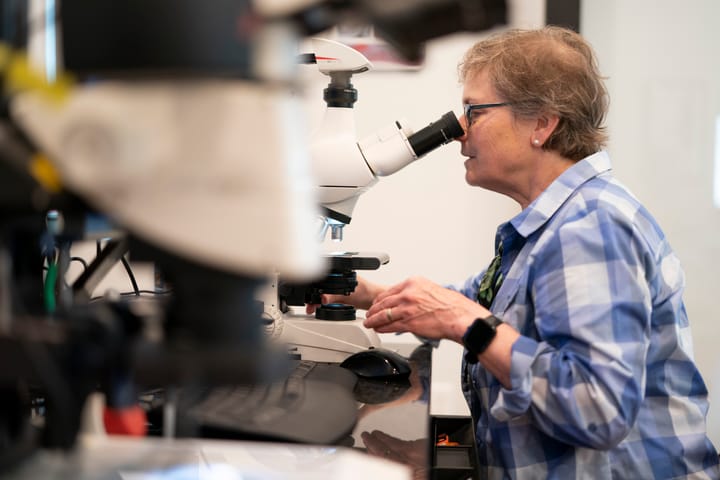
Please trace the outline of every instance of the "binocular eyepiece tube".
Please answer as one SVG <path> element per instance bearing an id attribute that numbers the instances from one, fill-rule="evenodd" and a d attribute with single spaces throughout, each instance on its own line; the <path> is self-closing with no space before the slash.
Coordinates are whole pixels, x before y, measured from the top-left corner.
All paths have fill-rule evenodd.
<path id="1" fill-rule="evenodd" d="M 416 133 L 409 136 L 408 140 L 412 149 L 418 158 L 440 146 L 448 143 L 464 134 L 464 130 L 452 111 L 445 114 L 438 120 L 429 124 L 429 125 Z"/>
<path id="2" fill-rule="evenodd" d="M 445 114 L 436 121 L 431 123 L 426 127 L 415 133 L 410 132 L 399 122 L 395 122 L 391 125 L 359 141 L 358 145 L 364 158 L 375 176 L 387 176 L 399 170 L 418 158 L 464 134 L 464 130 L 452 111 Z"/>

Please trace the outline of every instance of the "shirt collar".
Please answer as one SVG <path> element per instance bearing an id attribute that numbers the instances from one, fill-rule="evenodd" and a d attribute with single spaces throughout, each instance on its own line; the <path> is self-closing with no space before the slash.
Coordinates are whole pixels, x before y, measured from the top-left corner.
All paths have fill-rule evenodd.
<path id="1" fill-rule="evenodd" d="M 600 151 L 579 161 L 565 171 L 525 209 L 508 222 L 512 225 L 519 234 L 526 238 L 541 227 L 580 186 L 587 181 L 611 169 L 611 164 L 607 152 Z"/>

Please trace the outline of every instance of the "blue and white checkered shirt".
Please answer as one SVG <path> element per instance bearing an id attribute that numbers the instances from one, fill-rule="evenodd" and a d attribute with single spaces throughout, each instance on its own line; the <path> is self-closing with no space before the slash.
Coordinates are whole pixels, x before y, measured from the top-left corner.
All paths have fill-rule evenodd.
<path id="1" fill-rule="evenodd" d="M 677 259 L 655 220 L 611 174 L 610 159 L 601 151 L 571 166 L 523 212 L 498 228 L 496 242 L 503 242 L 502 270 L 505 277 L 490 310 L 521 333 L 512 350 L 511 389 L 506 389 L 480 365 L 463 365 L 463 390 L 474 418 L 481 465 L 489 478 L 536 479 L 719 479 L 718 454 L 706 435 L 707 389 L 693 360 L 690 330 L 682 298 L 684 275 Z M 482 273 L 468 280 L 459 291 L 475 300 Z"/>

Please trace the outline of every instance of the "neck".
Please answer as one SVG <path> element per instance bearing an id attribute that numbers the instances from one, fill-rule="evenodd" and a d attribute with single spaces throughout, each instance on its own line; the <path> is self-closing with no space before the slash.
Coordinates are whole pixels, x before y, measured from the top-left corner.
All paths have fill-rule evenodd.
<path id="1" fill-rule="evenodd" d="M 562 156 L 558 152 L 542 150 L 531 164 L 526 176 L 526 181 L 521 191 L 510 197 L 516 200 L 524 210 L 531 203 L 544 191 L 566 170 L 576 163 L 574 161 Z"/>

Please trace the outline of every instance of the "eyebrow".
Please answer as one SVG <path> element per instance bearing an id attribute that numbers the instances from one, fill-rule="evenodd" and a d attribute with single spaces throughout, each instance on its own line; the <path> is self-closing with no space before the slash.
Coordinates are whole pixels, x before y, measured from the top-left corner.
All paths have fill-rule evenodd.
<path id="1" fill-rule="evenodd" d="M 492 103 L 494 102 L 486 101 L 478 101 L 473 98 L 469 98 L 465 97 L 464 99 L 463 97 L 462 103 L 463 105 L 470 104 L 477 104 Z"/>

